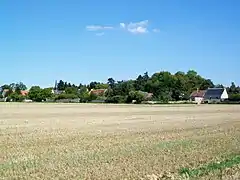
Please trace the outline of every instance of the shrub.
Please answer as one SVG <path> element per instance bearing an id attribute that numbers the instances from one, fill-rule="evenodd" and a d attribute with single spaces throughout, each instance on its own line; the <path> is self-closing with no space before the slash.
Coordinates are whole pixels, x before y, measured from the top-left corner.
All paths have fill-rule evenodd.
<path id="1" fill-rule="evenodd" d="M 240 94 L 230 94 L 229 97 L 229 101 L 240 101 Z"/>
<path id="2" fill-rule="evenodd" d="M 126 101 L 126 97 L 125 96 L 115 95 L 117 96 L 109 97 L 106 99 L 106 103 L 125 103 Z"/>
<path id="3" fill-rule="evenodd" d="M 78 98 L 78 96 L 74 94 L 68 94 L 62 93 L 64 94 L 61 94 L 55 97 L 55 100 L 66 99 L 74 99 Z"/>

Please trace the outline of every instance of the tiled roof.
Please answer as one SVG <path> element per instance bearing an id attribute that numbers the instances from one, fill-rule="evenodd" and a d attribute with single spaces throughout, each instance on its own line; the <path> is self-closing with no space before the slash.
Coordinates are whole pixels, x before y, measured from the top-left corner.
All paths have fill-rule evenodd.
<path id="1" fill-rule="evenodd" d="M 206 92 L 206 90 L 199 90 L 192 92 L 190 96 L 191 97 L 204 97 L 204 96 Z"/>
<path id="2" fill-rule="evenodd" d="M 30 91 L 25 90 L 21 90 L 20 92 L 22 96 L 27 96 L 29 92 Z"/>
<path id="3" fill-rule="evenodd" d="M 103 95 L 104 95 L 104 94 L 106 90 L 107 89 L 99 89 L 93 90 L 93 89 L 89 92 L 98 96 Z"/>

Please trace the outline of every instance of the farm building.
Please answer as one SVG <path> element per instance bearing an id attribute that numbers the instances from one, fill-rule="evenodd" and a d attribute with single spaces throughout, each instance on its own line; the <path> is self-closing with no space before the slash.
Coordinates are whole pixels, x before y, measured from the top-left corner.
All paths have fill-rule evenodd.
<path id="1" fill-rule="evenodd" d="M 206 90 L 197 90 L 193 92 L 192 92 L 190 96 L 190 100 L 193 102 L 199 103 L 198 104 L 203 102 L 205 93 L 206 93 Z"/>
<path id="2" fill-rule="evenodd" d="M 211 88 L 207 89 L 207 90 L 204 96 L 204 102 L 210 103 L 213 102 L 220 102 L 226 99 L 228 99 L 228 94 L 226 88 Z"/>

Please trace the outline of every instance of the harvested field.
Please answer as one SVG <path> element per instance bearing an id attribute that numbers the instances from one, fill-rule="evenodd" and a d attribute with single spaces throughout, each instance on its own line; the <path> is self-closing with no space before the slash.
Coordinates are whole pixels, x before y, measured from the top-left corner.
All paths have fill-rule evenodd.
<path id="1" fill-rule="evenodd" d="M 164 105 L 160 106 L 142 105 L 119 105 L 71 104 L 44 104 L 0 103 L 0 178 L 5 179 L 128 179 L 183 179 L 187 177 L 198 179 L 240 179 L 240 106 L 234 105 Z"/>

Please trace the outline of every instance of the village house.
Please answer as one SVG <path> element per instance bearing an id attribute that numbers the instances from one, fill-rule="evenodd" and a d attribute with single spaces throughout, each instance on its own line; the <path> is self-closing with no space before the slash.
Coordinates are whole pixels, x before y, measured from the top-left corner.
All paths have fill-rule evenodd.
<path id="1" fill-rule="evenodd" d="M 152 99 L 153 95 L 153 93 L 143 92 L 145 91 L 139 91 L 142 95 L 143 93 L 144 99 L 145 101 L 150 100 Z"/>
<path id="2" fill-rule="evenodd" d="M 197 89 L 197 90 L 191 93 L 190 97 L 190 101 L 193 102 L 197 103 L 198 104 L 202 103 L 204 99 L 204 96 L 206 92 L 206 90 L 201 90 Z"/>
<path id="3" fill-rule="evenodd" d="M 21 90 L 20 92 L 22 96 L 27 96 L 29 92 L 30 91 L 25 90 Z"/>
<path id="4" fill-rule="evenodd" d="M 89 91 L 89 94 L 93 94 L 97 96 L 104 96 L 107 90 L 108 89 L 94 89 L 96 90 L 92 89 Z"/>
<path id="5" fill-rule="evenodd" d="M 30 91 L 25 90 L 21 90 L 20 93 L 22 96 L 27 96 L 29 92 Z M 5 98 L 7 94 L 10 90 L 9 89 L 5 89 L 3 90 L 2 91 L 2 96 Z M 14 90 L 13 92 L 15 92 Z"/>
<path id="6" fill-rule="evenodd" d="M 204 95 L 204 102 L 209 103 L 216 102 L 220 102 L 225 100 L 228 99 L 228 94 L 226 88 L 211 88 L 207 89 L 205 94 Z"/>
<path id="7" fill-rule="evenodd" d="M 64 90 L 52 89 L 52 94 L 59 95 L 65 92 Z"/>

